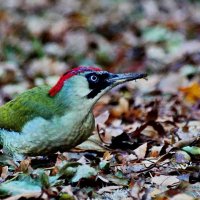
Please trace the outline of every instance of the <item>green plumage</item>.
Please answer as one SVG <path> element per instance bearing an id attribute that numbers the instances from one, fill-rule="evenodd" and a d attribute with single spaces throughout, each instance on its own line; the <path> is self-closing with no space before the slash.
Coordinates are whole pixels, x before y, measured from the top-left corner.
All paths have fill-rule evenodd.
<path id="1" fill-rule="evenodd" d="M 94 117 L 92 111 L 93 107 L 100 97 L 113 87 L 124 82 L 145 77 L 145 74 L 113 74 L 103 71 L 80 67 L 64 74 L 53 88 L 53 90 L 48 86 L 37 87 L 29 90 L 19 95 L 15 99 L 0 107 L 0 144 L 3 148 L 3 152 L 11 156 L 16 160 L 20 160 L 24 156 L 46 155 L 50 153 L 55 153 L 59 151 L 65 151 L 74 147 L 87 139 L 91 134 L 94 127 Z M 62 78 L 66 76 L 67 80 Z"/>
<path id="2" fill-rule="evenodd" d="M 4 129 L 20 132 L 25 124 L 36 117 L 41 117 L 45 119 L 49 119 L 56 115 L 63 115 L 64 111 L 65 111 L 62 106 L 58 105 L 56 101 L 52 100 L 54 99 L 48 95 L 48 92 L 50 88 L 49 86 L 41 86 L 27 91 L 21 95 L 20 95 L 15 99 L 0 107 L 0 127 Z"/>

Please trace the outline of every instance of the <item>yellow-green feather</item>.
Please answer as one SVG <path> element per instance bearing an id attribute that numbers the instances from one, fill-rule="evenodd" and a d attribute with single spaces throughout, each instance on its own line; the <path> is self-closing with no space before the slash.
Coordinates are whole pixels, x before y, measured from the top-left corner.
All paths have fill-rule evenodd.
<path id="1" fill-rule="evenodd" d="M 50 88 L 49 86 L 40 86 L 42 87 L 37 87 L 29 90 L 18 96 L 15 99 L 0 107 L 0 128 L 1 128 L 18 132 L 20 132 L 25 124 L 36 117 L 41 117 L 45 119 L 49 119 L 56 115 L 62 115 L 65 111 L 62 105 L 58 104 L 58 103 L 54 97 L 54 99 L 48 95 L 48 92 Z"/>

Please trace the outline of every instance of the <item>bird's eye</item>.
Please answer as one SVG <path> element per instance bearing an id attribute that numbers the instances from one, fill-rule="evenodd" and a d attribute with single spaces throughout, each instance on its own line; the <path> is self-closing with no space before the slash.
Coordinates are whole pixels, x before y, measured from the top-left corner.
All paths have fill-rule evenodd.
<path id="1" fill-rule="evenodd" d="M 91 81 L 96 82 L 97 82 L 99 78 L 95 75 L 92 75 L 90 78 Z"/>

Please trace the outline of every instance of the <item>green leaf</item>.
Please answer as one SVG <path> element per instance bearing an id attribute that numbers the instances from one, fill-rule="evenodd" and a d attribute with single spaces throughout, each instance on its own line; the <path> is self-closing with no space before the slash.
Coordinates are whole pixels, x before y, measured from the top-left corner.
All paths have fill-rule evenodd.
<path id="1" fill-rule="evenodd" d="M 173 52 L 177 50 L 179 48 L 183 41 L 183 37 L 180 33 L 171 31 L 166 28 L 162 26 L 156 26 L 152 27 L 148 27 L 143 30 L 143 37 L 146 42 L 154 42 L 152 43 L 159 42 L 166 42 L 166 47 L 169 52 Z"/>
<path id="2" fill-rule="evenodd" d="M 72 196 L 68 194 L 64 193 L 60 196 L 59 200 L 74 200 L 76 199 Z"/>
<path id="3" fill-rule="evenodd" d="M 80 163 L 74 162 L 68 162 L 64 164 L 59 171 L 59 174 L 60 176 L 65 175 L 67 177 L 71 177 L 76 173 L 77 169 L 77 167 L 81 165 Z"/>
<path id="4" fill-rule="evenodd" d="M 190 146 L 186 146 L 182 148 L 183 150 L 193 155 L 200 155 L 200 147 Z"/>
<path id="5" fill-rule="evenodd" d="M 58 179 L 61 177 L 58 175 L 54 176 L 51 176 L 49 177 L 49 181 L 51 186 L 62 186 L 64 184 L 65 180 L 63 179 Z"/>
<path id="6" fill-rule="evenodd" d="M 118 170 L 115 174 L 116 177 L 119 178 L 123 178 L 124 176 L 122 171 Z"/>
<path id="7" fill-rule="evenodd" d="M 109 165 L 108 161 L 102 160 L 99 164 L 100 169 L 106 169 L 104 170 L 109 169 L 110 163 Z"/>
<path id="8" fill-rule="evenodd" d="M 109 53 L 108 53 L 104 51 L 97 51 L 96 54 L 96 63 L 102 66 L 104 66 L 108 65 L 112 62 L 112 58 Z"/>
<path id="9" fill-rule="evenodd" d="M 64 181 L 63 179 L 60 180 L 59 178 L 63 175 L 58 174 L 54 176 L 48 176 L 45 172 L 45 170 L 41 169 L 36 169 L 38 170 L 34 170 L 34 174 L 38 177 L 39 177 L 39 180 L 41 184 L 44 188 L 49 188 L 51 186 L 55 186 L 62 185 Z"/>
<path id="10" fill-rule="evenodd" d="M 156 26 L 154 27 L 148 27 L 143 30 L 143 36 L 145 40 L 145 41 L 150 42 L 160 42 L 165 41 L 169 39 L 169 31 L 165 28 L 161 26 Z"/>
<path id="11" fill-rule="evenodd" d="M 93 168 L 87 165 L 80 165 L 82 166 L 78 166 L 75 176 L 73 177 L 71 181 L 74 182 L 78 182 L 80 179 L 85 178 L 89 178 L 93 176 L 96 176 L 98 172 Z"/>
<path id="12" fill-rule="evenodd" d="M 40 58 L 44 57 L 45 53 L 44 54 L 43 46 L 40 40 L 35 37 L 33 37 L 32 42 L 33 51 L 36 53 L 39 58 Z"/>
<path id="13" fill-rule="evenodd" d="M 13 62 L 19 63 L 19 62 L 24 60 L 26 55 L 25 54 L 25 53 L 21 47 L 17 44 L 10 43 L 9 41 L 4 41 L 3 44 L 2 53 L 5 59 Z"/>
<path id="14" fill-rule="evenodd" d="M 119 178 L 113 175 L 109 174 L 105 176 L 106 179 L 113 183 L 117 185 L 128 186 L 129 180 L 125 178 Z"/>
<path id="15" fill-rule="evenodd" d="M 49 188 L 50 186 L 49 177 L 45 172 L 41 174 L 40 179 L 41 183 L 44 188 Z"/>

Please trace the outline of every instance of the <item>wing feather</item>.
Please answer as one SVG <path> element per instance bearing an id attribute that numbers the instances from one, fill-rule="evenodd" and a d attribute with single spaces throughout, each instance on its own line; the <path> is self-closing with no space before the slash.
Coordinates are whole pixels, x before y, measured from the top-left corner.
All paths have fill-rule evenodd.
<path id="1" fill-rule="evenodd" d="M 53 117 L 55 115 L 55 111 L 56 112 L 62 115 L 63 109 L 59 108 L 57 104 L 51 99 L 53 98 L 48 95 L 48 92 L 50 88 L 49 86 L 41 86 L 43 87 L 39 87 L 31 89 L 25 92 L 18 96 L 13 100 L 0 107 L 0 128 L 4 129 L 9 130 L 20 132 L 25 124 L 30 120 L 34 119 L 34 118 L 39 116 L 45 119 L 49 119 Z"/>

